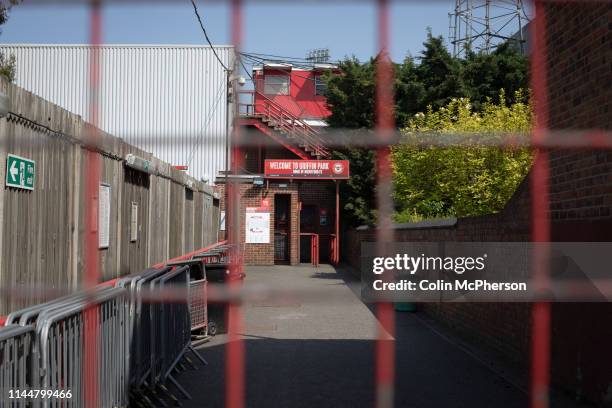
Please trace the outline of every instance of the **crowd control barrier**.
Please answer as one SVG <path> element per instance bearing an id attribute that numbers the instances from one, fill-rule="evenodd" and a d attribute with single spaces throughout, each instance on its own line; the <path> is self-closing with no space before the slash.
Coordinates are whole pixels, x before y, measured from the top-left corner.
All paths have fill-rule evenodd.
<path id="1" fill-rule="evenodd" d="M 206 298 L 207 294 L 207 290 L 200 290 L 200 285 L 207 287 L 208 283 L 219 284 L 223 284 L 229 279 L 244 279 L 246 274 L 240 269 L 236 275 L 230 276 L 230 264 L 241 265 L 242 263 L 240 258 L 242 251 L 232 249 L 238 248 L 228 244 L 223 244 L 207 250 L 197 253 L 192 256 L 190 261 L 200 261 L 204 266 L 206 282 L 191 281 L 192 295 L 191 301 L 192 309 L 192 317 L 197 316 L 193 311 L 202 310 L 200 305 L 206 304 L 206 320 L 207 334 L 214 335 L 219 331 L 224 330 L 224 324 L 227 304 L 216 302 L 212 303 Z M 192 321 L 192 328 L 196 327 L 198 321 Z"/>
<path id="2" fill-rule="evenodd" d="M 11 399 L 11 393 L 17 390 L 29 389 L 32 385 L 32 381 L 30 367 L 31 363 L 35 337 L 34 329 L 32 326 L 24 327 L 13 325 L 0 328 L 0 390 L 2 390 L 2 395 L 0 395 L 0 407 L 4 408 L 6 407 L 23 406 L 27 405 L 17 400 Z"/>
<path id="3" fill-rule="evenodd" d="M 173 376 L 174 370 L 186 368 L 181 362 L 188 351 L 193 352 L 203 364 L 208 364 L 191 346 L 191 317 L 190 272 L 202 267 L 202 261 L 187 261 L 123 277 L 114 282 L 114 286 L 100 286 L 92 290 L 80 292 L 13 312 L 7 318 L 5 327 L 0 328 L 0 386 L 3 391 L 0 400 L 0 407 L 76 407 L 113 408 L 134 405 L 157 407 L 179 402 L 166 385 L 168 381 L 187 398 L 192 398 Z M 29 390 L 57 390 L 57 395 L 33 398 Z M 4 391 L 19 390 L 28 394 L 13 398 Z"/>
<path id="4" fill-rule="evenodd" d="M 38 317 L 36 326 L 38 347 L 34 349 L 40 352 L 39 363 L 34 365 L 33 369 L 38 381 L 37 387 L 44 389 L 71 391 L 71 398 L 53 398 L 41 399 L 42 405 L 54 407 L 67 405 L 77 407 L 86 406 L 85 387 L 97 387 L 98 406 L 103 407 L 126 406 L 128 401 L 125 373 L 121 370 L 124 351 L 126 347 L 119 333 L 125 322 L 125 291 L 120 288 L 111 288 L 92 295 L 78 301 L 67 300 L 63 306 L 43 311 Z M 96 340 L 97 356 L 96 361 L 86 360 L 86 327 L 88 323 L 95 328 Z"/>
<path id="5" fill-rule="evenodd" d="M 1 407 L 6 407 L 78 407 L 85 406 L 85 387 L 96 393 L 98 403 L 93 407 L 113 407 L 128 406 L 126 373 L 121 371 L 122 353 L 126 346 L 121 340 L 120 331 L 124 330 L 126 314 L 124 290 L 119 288 L 100 288 L 93 291 L 79 293 L 29 307 L 10 314 L 7 318 L 7 326 L 0 330 L 0 344 L 2 359 L 0 363 L 0 379 L 3 391 Z M 95 347 L 98 351 L 96 360 L 87 360 L 86 326 L 95 333 Z"/>
<path id="6" fill-rule="evenodd" d="M 119 279 L 115 286 L 126 288 L 129 295 L 128 318 L 127 325 L 132 328 L 126 334 L 129 347 L 129 366 L 124 367 L 130 371 L 129 382 L 133 395 L 140 400 L 148 401 L 152 406 L 165 405 L 164 397 L 168 396 L 172 401 L 177 402 L 177 398 L 169 392 L 165 385 L 168 380 L 187 398 L 192 398 L 171 374 L 187 351 L 191 351 L 204 365 L 208 364 L 191 346 L 191 328 L 189 274 L 189 267 L 176 263 L 167 265 L 160 269 L 151 269 Z"/>
<path id="7" fill-rule="evenodd" d="M 189 267 L 188 277 L 189 287 L 189 303 L 191 319 L 191 331 L 199 330 L 203 330 L 206 336 L 208 333 L 208 310 L 207 306 L 208 302 L 207 293 L 207 275 L 204 261 L 200 258 L 194 258 L 170 263 L 167 266 L 185 266 Z"/>
<path id="8" fill-rule="evenodd" d="M 116 286 L 126 288 L 129 295 L 128 318 L 127 324 L 130 329 L 125 332 L 127 344 L 129 344 L 127 363 L 125 368 L 130 373 L 129 382 L 136 392 L 143 386 L 150 371 L 151 361 L 151 349 L 150 345 L 151 325 L 151 301 L 143 302 L 143 294 L 148 293 L 149 283 L 155 278 L 168 272 L 171 268 L 167 267 L 160 269 L 149 269 L 141 273 L 135 274 L 122 278 L 117 281 Z"/>

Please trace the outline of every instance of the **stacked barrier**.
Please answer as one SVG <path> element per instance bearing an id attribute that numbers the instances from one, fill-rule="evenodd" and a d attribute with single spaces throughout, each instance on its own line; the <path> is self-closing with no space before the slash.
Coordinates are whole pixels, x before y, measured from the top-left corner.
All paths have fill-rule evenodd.
<path id="1" fill-rule="evenodd" d="M 194 280 L 190 281 L 191 291 L 191 296 L 190 301 L 192 313 L 192 330 L 202 326 L 204 317 L 206 319 L 206 334 L 215 335 L 222 326 L 225 318 L 225 304 L 219 303 L 211 304 L 205 299 L 207 295 L 207 286 L 209 282 L 217 284 L 223 283 L 230 279 L 243 279 L 245 276 L 241 269 L 236 276 L 229 276 L 230 264 L 242 265 L 242 261 L 239 258 L 243 252 L 239 250 L 232 250 L 234 246 L 227 244 L 222 244 L 196 253 L 192 255 L 190 260 L 184 262 L 191 263 L 198 262 L 203 265 L 205 282 Z M 202 311 L 202 304 L 206 305 L 206 310 Z"/>
<path id="2" fill-rule="evenodd" d="M 166 404 L 163 399 L 167 394 L 175 403 L 178 399 L 169 393 L 165 385 L 168 380 L 187 398 L 192 398 L 171 374 L 187 351 L 191 351 L 204 364 L 208 364 L 191 346 L 189 271 L 189 266 L 169 264 L 161 269 L 152 269 L 117 280 L 116 286 L 127 289 L 129 296 L 127 325 L 131 328 L 125 333 L 129 357 L 124 364 L 124 370 L 129 370 L 129 385 L 134 397 L 148 402 L 154 406 Z M 157 392 L 159 388 L 164 392 Z"/>
<path id="3" fill-rule="evenodd" d="M 7 326 L 0 329 L 0 389 L 3 393 L 0 397 L 0 407 L 25 406 L 19 399 L 14 400 L 10 400 L 9 397 L 13 397 L 12 393 L 16 390 L 21 390 L 31 388 L 32 382 L 30 367 L 32 356 L 35 337 L 34 327 Z"/>
<path id="4" fill-rule="evenodd" d="M 108 286 L 63 297 L 11 313 L 7 318 L 5 327 L 0 328 L 0 386 L 2 390 L 63 390 L 62 397 L 56 395 L 34 398 L 30 395 L 25 398 L 8 400 L 3 392 L 0 408 L 30 406 L 54 407 L 59 406 L 73 407 L 90 406 L 105 408 L 129 406 L 131 399 L 150 406 L 166 406 L 167 397 L 176 403 L 177 399 L 165 385 L 169 381 L 187 398 L 191 398 L 173 376 L 173 371 L 184 367 L 180 362 L 188 351 L 193 352 L 204 365 L 206 361 L 191 347 L 190 270 L 198 261 L 190 265 L 168 265 L 158 269 L 151 269 L 116 280 L 114 287 Z M 93 391 L 97 400 L 96 404 L 87 403 L 85 393 Z"/>
<path id="5" fill-rule="evenodd" d="M 3 350 L 3 357 L 0 363 L 0 372 L 8 373 L 17 368 L 18 375 L 2 376 L 2 389 L 25 392 L 17 398 L 15 394 L 3 395 L 2 406 L 26 406 L 27 401 L 33 402 L 35 406 L 51 407 L 60 406 L 72 406 L 77 407 L 86 405 L 84 391 L 89 376 L 94 375 L 100 379 L 97 391 L 99 407 L 127 406 L 125 375 L 117 369 L 121 366 L 122 351 L 125 347 L 118 333 L 124 326 L 125 316 L 124 289 L 101 288 L 94 291 L 64 297 L 12 313 L 7 319 L 7 326 L 0 331 L 0 346 Z M 86 319 L 96 328 L 97 361 L 91 362 L 95 367 L 84 368 L 85 353 Z"/>

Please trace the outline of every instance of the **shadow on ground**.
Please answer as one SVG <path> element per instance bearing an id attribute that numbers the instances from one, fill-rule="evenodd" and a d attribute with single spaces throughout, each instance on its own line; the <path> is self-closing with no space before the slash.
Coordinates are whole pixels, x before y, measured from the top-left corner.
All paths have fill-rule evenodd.
<path id="1" fill-rule="evenodd" d="M 358 298 L 359 287 L 348 273 L 327 268 L 313 269 L 301 266 L 250 270 L 249 281 L 260 284 L 286 280 L 314 288 L 325 288 L 341 302 L 302 302 L 291 307 L 253 304 L 244 306 L 245 320 L 244 344 L 246 360 L 246 407 L 331 408 L 346 408 L 373 407 L 375 394 L 375 327 L 377 322 L 371 307 L 365 307 Z M 396 360 L 395 407 L 437 408 L 458 407 L 473 408 L 523 408 L 529 406 L 526 392 L 457 343 L 442 335 L 423 320 L 419 313 L 397 313 L 395 342 Z M 185 407 L 224 407 L 226 335 L 220 335 L 197 350 L 210 362 L 208 366 L 179 374 L 176 379 L 194 396 L 192 401 L 182 401 Z"/>

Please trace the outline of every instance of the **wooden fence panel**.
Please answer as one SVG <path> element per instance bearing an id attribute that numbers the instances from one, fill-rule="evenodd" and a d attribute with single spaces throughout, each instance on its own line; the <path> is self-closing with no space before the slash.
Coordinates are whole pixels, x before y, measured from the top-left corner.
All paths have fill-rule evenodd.
<path id="1" fill-rule="evenodd" d="M 178 256 L 184 253 L 183 248 L 184 232 L 183 234 L 184 216 L 185 192 L 185 187 L 181 184 L 174 182 L 171 183 L 170 206 L 170 229 L 169 238 L 170 258 Z"/>
<path id="2" fill-rule="evenodd" d="M 184 237 L 183 252 L 191 252 L 195 249 L 194 246 L 194 219 L 195 199 L 195 195 L 199 193 L 193 191 L 193 190 L 186 188 L 185 191 L 184 217 L 183 220 L 183 235 Z"/>
<path id="3" fill-rule="evenodd" d="M 0 314 L 59 295 L 67 290 L 77 289 L 82 283 L 84 274 L 85 204 L 86 162 L 88 151 L 84 144 L 92 128 L 78 117 L 16 86 L 0 80 L 0 89 L 9 96 L 9 116 L 0 120 L 0 199 Z M 124 158 L 128 152 L 159 163 L 148 154 L 110 135 L 98 132 L 100 163 L 100 182 L 110 187 L 110 212 L 108 247 L 99 248 L 100 281 L 106 280 L 144 269 L 153 264 L 216 241 L 218 222 L 218 207 L 207 206 L 207 194 L 201 191 L 204 187 L 194 180 L 194 191 L 185 188 L 183 174 L 171 171 L 168 164 L 162 163 L 163 172 L 151 175 L 125 166 Z M 14 154 L 36 161 L 34 191 L 5 187 L 7 154 Z"/>
<path id="4" fill-rule="evenodd" d="M 150 194 L 151 200 L 150 216 L 149 255 L 149 266 L 161 262 L 170 258 L 169 249 L 169 239 L 171 215 L 170 212 L 170 192 L 171 182 L 168 178 L 152 177 Z"/>

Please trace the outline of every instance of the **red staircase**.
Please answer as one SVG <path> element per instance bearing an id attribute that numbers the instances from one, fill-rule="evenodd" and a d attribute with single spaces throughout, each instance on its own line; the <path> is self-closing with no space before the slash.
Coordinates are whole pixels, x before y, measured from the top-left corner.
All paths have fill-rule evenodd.
<path id="1" fill-rule="evenodd" d="M 241 124 L 253 126 L 272 138 L 303 159 L 325 159 L 331 156 L 330 150 L 326 147 L 319 131 L 318 131 L 277 103 L 258 92 L 258 99 L 255 100 L 255 90 L 240 91 L 240 95 L 250 95 L 250 102 L 239 102 L 239 108 L 241 119 Z"/>

